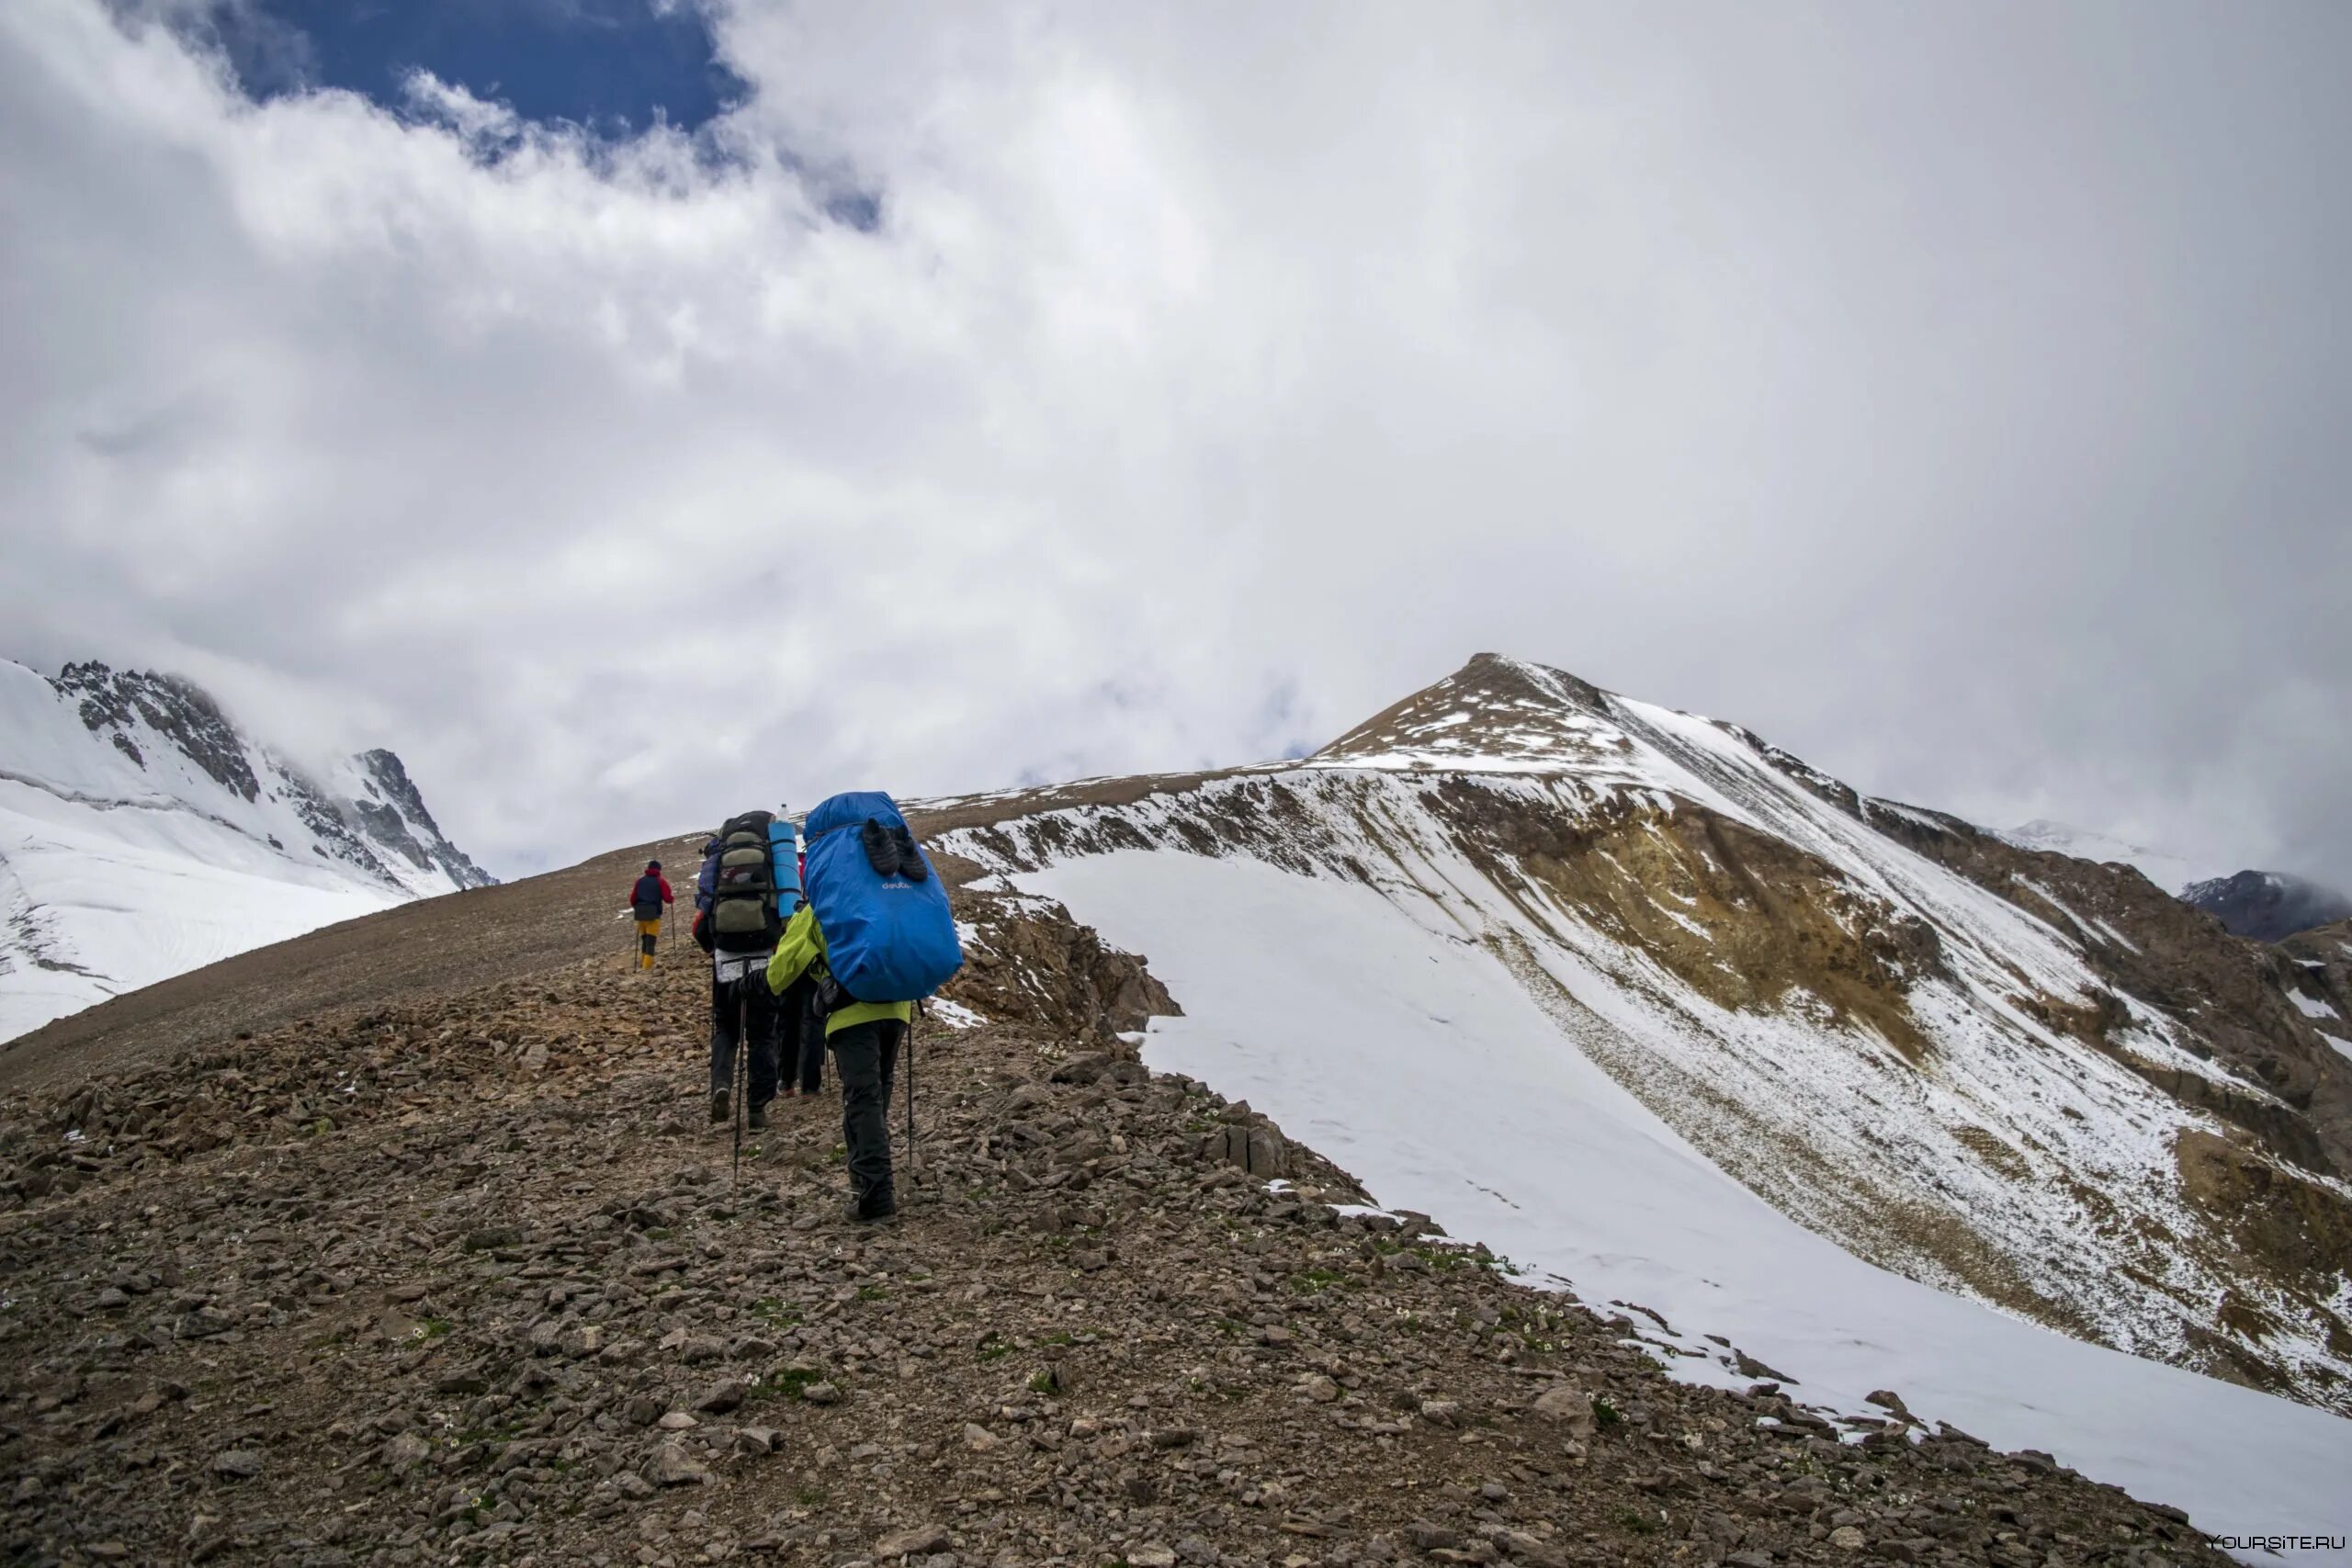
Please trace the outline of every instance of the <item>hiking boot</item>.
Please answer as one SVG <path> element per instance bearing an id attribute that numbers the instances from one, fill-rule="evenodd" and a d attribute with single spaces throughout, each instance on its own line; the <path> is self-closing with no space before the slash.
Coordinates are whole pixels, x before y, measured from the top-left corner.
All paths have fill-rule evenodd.
<path id="1" fill-rule="evenodd" d="M 748 1127 L 754 1131 L 765 1130 L 768 1126 L 767 1103 L 763 1101 L 751 1106 L 748 1118 Z"/>
<path id="2" fill-rule="evenodd" d="M 714 1125 L 729 1121 L 730 1094 L 726 1090 L 714 1090 L 710 1097 L 709 1120 Z"/>
<path id="3" fill-rule="evenodd" d="M 874 1223 L 891 1219 L 899 1213 L 893 1190 L 886 1188 L 863 1199 L 853 1200 L 848 1207 L 849 1218 L 859 1223 Z"/>

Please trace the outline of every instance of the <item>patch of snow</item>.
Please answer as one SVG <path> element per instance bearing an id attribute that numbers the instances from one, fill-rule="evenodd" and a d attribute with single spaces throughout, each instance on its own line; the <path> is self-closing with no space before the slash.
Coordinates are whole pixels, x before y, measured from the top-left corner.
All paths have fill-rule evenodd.
<path id="1" fill-rule="evenodd" d="M 927 1013 L 940 1019 L 950 1027 L 960 1031 L 978 1027 L 986 1021 L 983 1016 L 973 1010 L 947 998 L 933 997 L 926 1004 Z"/>
<path id="2" fill-rule="evenodd" d="M 2309 1019 L 2333 1019 L 2343 1021 L 2335 1009 L 2324 999 L 2309 997 L 2298 990 L 2289 989 L 2287 995 L 2299 1010 Z"/>
<path id="3" fill-rule="evenodd" d="M 1899 818 L 1937 832 L 1946 832 L 1946 824 L 1923 811 L 1894 802 L 1873 797 L 1865 802 L 1868 811 Z"/>
<path id="4" fill-rule="evenodd" d="M 288 860 L 233 829 L 193 814 L 174 811 L 101 813 L 15 781 L 0 781 L 0 953 L 11 961 L 0 975 L 0 1039 L 12 1038 L 116 995 L 311 930 L 392 907 L 404 897 L 390 887 L 345 877 L 328 866 Z"/>

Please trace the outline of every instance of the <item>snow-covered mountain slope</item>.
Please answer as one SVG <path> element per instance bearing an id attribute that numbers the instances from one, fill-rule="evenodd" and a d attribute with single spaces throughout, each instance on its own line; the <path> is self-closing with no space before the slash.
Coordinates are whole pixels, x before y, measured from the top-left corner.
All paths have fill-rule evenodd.
<path id="1" fill-rule="evenodd" d="M 1189 1016 L 1226 1018 L 1237 1054 L 1281 1058 L 1299 1098 L 1272 1106 L 1329 1154 L 1348 1147 L 1312 1084 L 1364 1083 L 1410 1109 L 1438 1093 L 1567 1123 L 1600 1074 L 1645 1114 L 1634 1123 L 1863 1261 L 2078 1338 L 2342 1410 L 2352 1409 L 2351 1071 L 2290 994 L 2290 965 L 2234 942 L 2136 874 L 2018 847 L 1940 814 L 1868 798 L 1740 729 L 1606 694 L 1557 671 L 1487 656 L 1304 761 L 1166 781 L 1102 781 L 1034 796 L 937 803 L 945 848 L 1068 897 L 1076 917 L 1147 953 L 1214 952 L 1185 985 L 1162 973 Z M 1227 941 L 1170 932 L 1251 915 L 1245 938 L 1277 972 L 1377 906 L 1396 925 L 1374 978 L 1350 965 L 1345 1029 L 1247 1028 L 1255 1004 L 1226 1005 Z M 1502 1048 L 1434 979 L 1459 964 L 1516 990 L 1514 1030 L 1539 1016 L 1549 1032 L 1509 1049 L 1558 1064 L 1544 1098 L 1521 1105 L 1523 1063 L 1498 1084 L 1463 1068 Z M 1592 1230 L 1580 1195 L 1565 1235 L 1619 1235 L 1608 1289 L 1640 1292 L 1653 1273 L 1691 1280 L 1690 1308 L 1726 1265 L 1697 1231 L 1644 1251 L 1619 1230 Z M 1451 1131 L 1424 1140 L 1424 1164 L 1488 1169 L 1495 1204 L 1551 1226 L 1568 1197 L 1510 1163 L 1527 1151 L 1461 1148 Z M 1879 1332 L 1867 1310 L 1815 1327 L 1865 1337 Z M 1464 1193 L 1416 1189 L 1380 1195 L 1423 1209 Z M 1154 913 L 1182 878 L 1181 916 Z"/>
<path id="2" fill-rule="evenodd" d="M 2048 819 L 2036 820 L 1997 831 L 1997 836 L 2022 849 L 2062 854 L 2096 863 L 2132 864 L 2163 890 L 2177 895 L 2195 883 L 2227 874 L 2224 867 Z"/>
<path id="3" fill-rule="evenodd" d="M 1060 862 L 1018 884 L 1057 899 L 1116 943 L 1144 953 L 1186 1012 L 1151 1023 L 1146 1059 L 1243 1099 L 1357 1177 L 1387 1205 L 1431 1213 L 1455 1236 L 1480 1241 L 1607 1313 L 1611 1309 L 1685 1378 L 1735 1386 L 1783 1374 L 1799 1401 L 1827 1413 L 1878 1417 L 1868 1395 L 1892 1388 L 1920 1418 L 1951 1424 L 2004 1448 L 2041 1450 L 2098 1479 L 2180 1504 L 2209 1531 L 2344 1533 L 2352 1515 L 2340 1481 L 2352 1471 L 2352 1422 L 2268 1395 L 2059 1335 L 1869 1263 L 1759 1200 L 1611 1074 L 1608 1054 L 1580 1049 L 1611 1021 L 1573 1019 L 1544 1006 L 1503 953 L 1464 937 L 1438 902 L 1330 875 L 1301 876 L 1245 854 L 1210 856 L 1126 850 Z"/>
<path id="4" fill-rule="evenodd" d="M 345 761 L 321 782 L 239 731 L 202 691 L 179 680 L 76 663 L 53 681 L 14 662 L 0 661 L 0 1034 L 6 1040 L 114 994 L 319 927 L 418 897 L 485 885 L 491 879 L 444 838 L 397 756 L 379 750 Z"/>

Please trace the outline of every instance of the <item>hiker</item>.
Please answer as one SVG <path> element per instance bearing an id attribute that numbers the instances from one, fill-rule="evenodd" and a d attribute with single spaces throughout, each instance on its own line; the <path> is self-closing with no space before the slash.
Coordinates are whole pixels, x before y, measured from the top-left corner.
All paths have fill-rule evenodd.
<path id="1" fill-rule="evenodd" d="M 662 863 L 656 858 L 648 862 L 645 871 L 635 882 L 628 903 L 636 921 L 639 942 L 639 970 L 653 967 L 657 940 L 666 908 L 675 904 L 673 890 L 662 873 Z"/>
<path id="2" fill-rule="evenodd" d="M 781 1092 L 786 1099 L 817 1096 L 821 1090 L 825 1045 L 820 1016 L 816 1012 L 814 982 L 804 978 L 773 999 L 775 1009 Z M 714 900 L 719 841 L 716 837 L 703 845 L 704 862 L 697 881 L 695 939 L 707 953 L 713 952 L 706 923 Z M 796 845 L 791 902 L 797 906 L 805 864 Z M 784 837 L 790 824 L 779 816 L 773 845 L 780 861 Z"/>
<path id="3" fill-rule="evenodd" d="M 850 1215 L 859 1222 L 883 1221 L 898 1212 L 887 1112 L 915 1001 L 928 996 L 960 967 L 962 956 L 944 890 L 894 802 L 877 791 L 831 796 L 809 813 L 805 826 L 807 900 L 790 920 L 764 973 L 769 988 L 779 994 L 812 977 L 842 1098 L 843 1136 L 851 1194 Z M 829 942 L 828 923 L 841 937 Z"/>
<path id="4" fill-rule="evenodd" d="M 786 1099 L 815 1097 L 821 1092 L 826 1043 L 813 979 L 805 976 L 775 997 L 781 1091 Z M 715 880 L 717 839 L 705 844 L 705 864 L 697 883 L 697 908 L 708 909 Z M 797 890 L 804 885 L 805 859 L 796 842 L 791 904 L 797 906 Z M 791 831 L 787 819 L 776 816 L 773 844 L 780 874 L 784 838 Z"/>
<path id="5" fill-rule="evenodd" d="M 703 861 L 696 881 L 695 907 L 698 916 L 707 916 L 714 900 L 718 853 L 720 841 L 715 835 L 702 845 Z M 707 944 L 704 951 L 709 952 Z"/>
<path id="6" fill-rule="evenodd" d="M 799 908 L 797 865 L 791 855 L 791 826 L 763 810 L 732 818 L 706 846 L 706 860 L 697 879 L 695 941 L 712 955 L 710 1083 L 710 1121 L 715 1124 L 729 1120 L 738 1049 L 748 1055 L 744 1065 L 750 1127 L 761 1131 L 768 1125 L 768 1107 L 778 1090 L 778 1025 L 794 1017 L 763 982 L 767 959 L 785 931 L 786 918 Z M 796 1026 L 791 1032 L 797 1068 L 799 1033 Z"/>

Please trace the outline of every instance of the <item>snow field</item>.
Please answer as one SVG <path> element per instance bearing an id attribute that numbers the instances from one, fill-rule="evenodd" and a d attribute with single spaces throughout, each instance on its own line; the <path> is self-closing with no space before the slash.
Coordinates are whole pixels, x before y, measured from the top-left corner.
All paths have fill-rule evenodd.
<path id="1" fill-rule="evenodd" d="M 252 776 L 253 799 L 217 780 L 140 711 L 101 735 L 84 723 L 79 702 L 24 665 L 0 663 L 0 1041 L 112 997 L 237 953 L 454 886 L 440 865 L 417 866 L 379 840 L 370 848 L 339 818 L 315 819 L 334 810 L 320 788 L 390 811 L 411 837 L 430 842 L 435 831 L 390 797 L 357 757 L 330 769 L 330 786 L 314 785 L 283 758 L 239 734 L 230 738 Z M 387 881 L 363 863 L 379 848 Z"/>
<path id="2" fill-rule="evenodd" d="M 1369 886 L 1284 872 L 1248 859 L 1123 850 L 1017 877 L 1023 889 L 1060 899 L 1111 942 L 1151 953 L 1154 971 L 1184 1003 L 1185 1017 L 1153 1020 L 1145 1050 L 1154 1067 L 1187 1073 L 1255 1106 L 1358 1177 L 1384 1205 L 1417 1209 L 1593 1302 L 1634 1302 L 1665 1315 L 1688 1355 L 1668 1357 L 1675 1373 L 1702 1382 L 1735 1381 L 1699 1336 L 1713 1332 L 1790 1375 L 1806 1402 L 1861 1413 L 1870 1391 L 1892 1387 L 1924 1418 L 1947 1420 L 2005 1449 L 2032 1447 L 2143 1496 L 2179 1504 L 2211 1532 L 2344 1534 L 2352 1524 L 2352 1421 L 2071 1338 L 1866 1264 L 1775 1210 L 1717 1168 L 1591 1060 L 1492 951 Z M 1572 974 L 1564 982 L 1577 998 L 1611 994 Z"/>
<path id="3" fill-rule="evenodd" d="M 295 865 L 232 829 L 179 812 L 94 812 L 21 784 L 0 779 L 0 888 L 26 919 L 0 933 L 0 1040 L 13 1037 L 113 996 L 249 950 L 401 903 L 393 890 L 351 882 L 326 868 Z"/>

